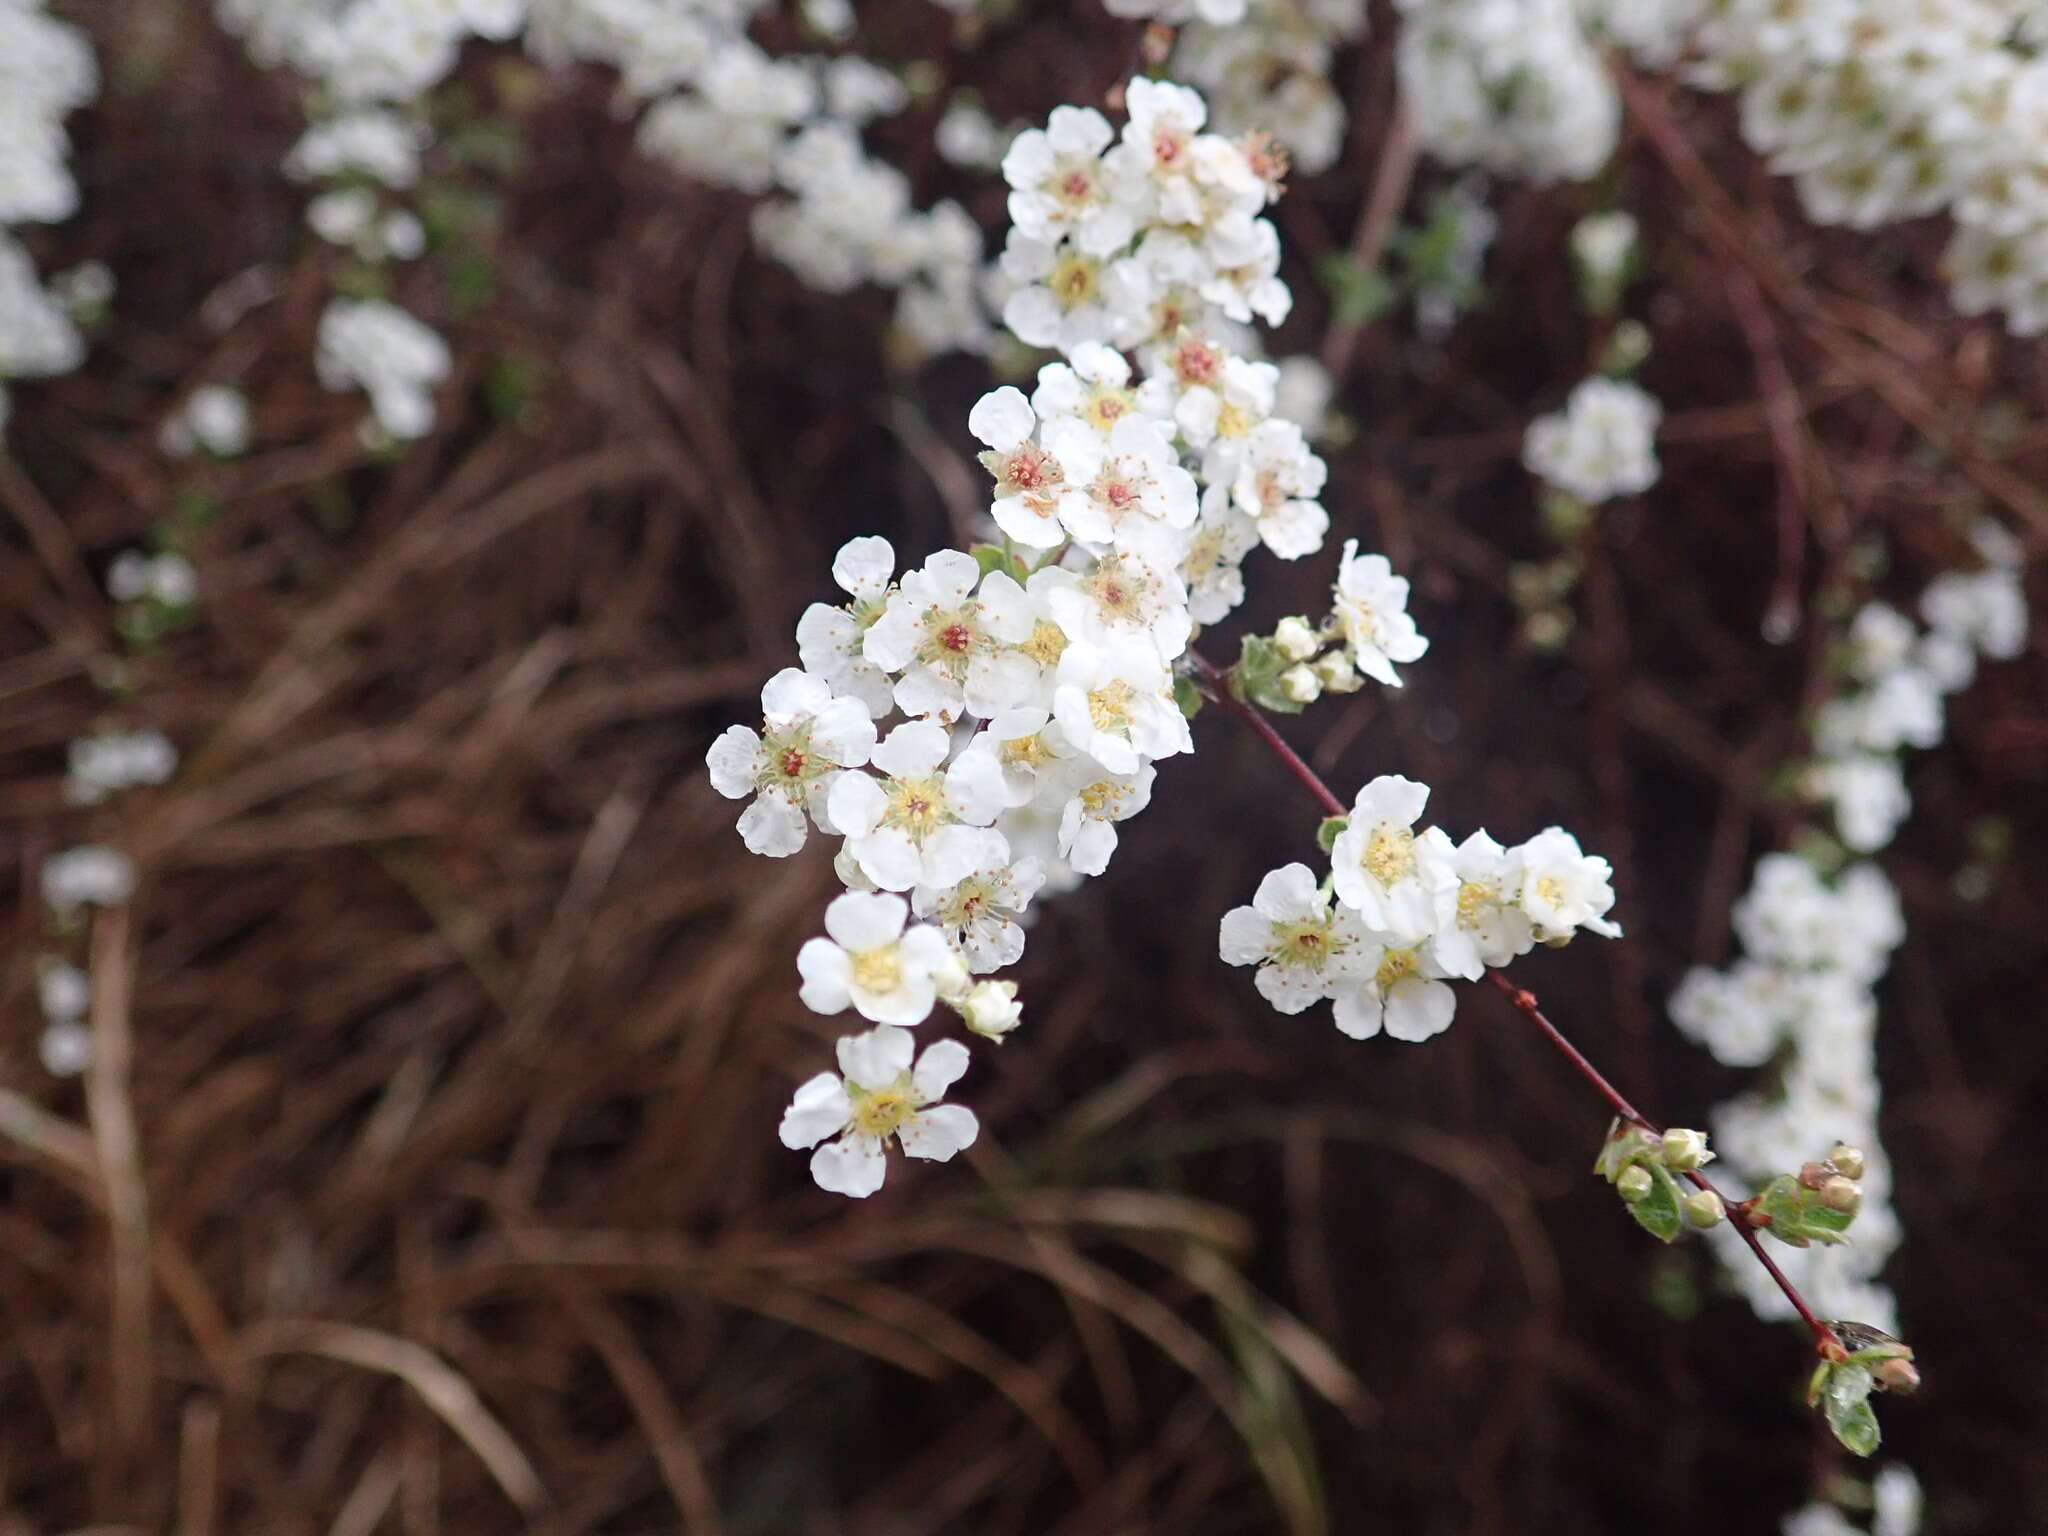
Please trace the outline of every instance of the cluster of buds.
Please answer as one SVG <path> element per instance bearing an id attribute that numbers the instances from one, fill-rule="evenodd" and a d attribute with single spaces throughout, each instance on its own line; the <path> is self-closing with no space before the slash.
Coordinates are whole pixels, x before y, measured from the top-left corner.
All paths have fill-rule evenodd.
<path id="1" fill-rule="evenodd" d="M 1703 1229 L 1719 1225 L 1728 1213 L 1720 1194 L 1705 1186 L 1687 1194 L 1680 1192 L 1678 1178 L 1695 1173 L 1715 1156 L 1703 1131 L 1674 1127 L 1657 1136 L 1645 1127 L 1616 1119 L 1612 1124 L 1593 1171 L 1607 1178 L 1639 1224 L 1662 1241 L 1673 1242 L 1684 1222 Z"/>

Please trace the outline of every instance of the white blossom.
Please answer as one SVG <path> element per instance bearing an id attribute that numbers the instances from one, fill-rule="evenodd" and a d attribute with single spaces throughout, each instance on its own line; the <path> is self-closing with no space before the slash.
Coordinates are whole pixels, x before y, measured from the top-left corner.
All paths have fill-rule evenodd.
<path id="1" fill-rule="evenodd" d="M 752 801 L 738 819 L 748 849 L 773 858 L 795 853 L 806 842 L 806 816 L 826 827 L 826 799 L 842 771 L 866 764 L 875 748 L 876 731 L 866 705 L 856 698 L 836 696 L 825 680 L 792 667 L 773 676 L 762 692 L 763 725 L 760 733 L 735 723 L 713 743 L 706 760 L 715 789 L 728 798 Z"/>
<path id="2" fill-rule="evenodd" d="M 828 937 L 808 939 L 798 954 L 802 1001 L 815 1012 L 832 1015 L 850 1007 L 880 1025 L 914 1026 L 929 1016 L 941 983 L 958 963 L 938 929 L 922 924 L 906 926 L 910 905 L 900 896 L 849 891 L 834 900 L 824 914 Z"/>
<path id="3" fill-rule="evenodd" d="M 825 1191 L 863 1198 L 881 1189 L 886 1173 L 885 1145 L 892 1138 L 908 1156 L 944 1162 L 973 1143 L 980 1127 L 971 1110 L 938 1102 L 969 1066 L 968 1050 L 957 1041 L 935 1041 L 913 1060 L 914 1038 L 902 1029 L 885 1026 L 838 1042 L 839 1074 L 821 1073 L 800 1086 L 779 1127 L 782 1143 L 793 1149 L 816 1147 L 810 1163 L 814 1179 Z"/>

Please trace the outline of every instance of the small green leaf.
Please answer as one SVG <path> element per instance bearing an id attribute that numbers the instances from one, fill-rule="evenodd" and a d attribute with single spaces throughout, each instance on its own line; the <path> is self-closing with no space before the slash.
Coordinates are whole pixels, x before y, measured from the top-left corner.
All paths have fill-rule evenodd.
<path id="1" fill-rule="evenodd" d="M 1300 713 L 1304 705 L 1287 696 L 1279 681 L 1281 674 L 1294 664 L 1271 638 L 1254 634 L 1244 637 L 1239 660 L 1232 673 L 1233 684 L 1238 696 L 1272 712 L 1290 714 Z"/>
<path id="2" fill-rule="evenodd" d="M 1021 582 L 1028 575 L 1013 553 L 1003 547 L 985 543 L 972 546 L 969 552 L 975 559 L 983 577 L 998 570 Z"/>
<path id="3" fill-rule="evenodd" d="M 1391 305 L 1396 295 L 1393 285 L 1377 270 L 1366 267 L 1347 252 L 1336 252 L 1325 256 L 1319 265 L 1319 275 L 1331 297 L 1333 317 L 1339 325 L 1362 326 L 1375 318 Z"/>
<path id="4" fill-rule="evenodd" d="M 1326 854 L 1331 852 L 1337 839 L 1348 826 L 1348 817 L 1334 816 L 1325 819 L 1320 823 L 1317 833 L 1317 844 L 1319 849 Z"/>
<path id="5" fill-rule="evenodd" d="M 1831 1368 L 1822 1391 L 1823 1406 L 1831 1429 L 1843 1446 L 1859 1457 L 1868 1457 L 1879 1447 L 1881 1432 L 1875 1413 L 1868 1401 L 1875 1382 L 1868 1366 L 1844 1362 Z"/>
<path id="6" fill-rule="evenodd" d="M 1667 1243 L 1673 1242 L 1683 1227 L 1682 1202 L 1675 1179 L 1661 1164 L 1646 1159 L 1634 1165 L 1648 1170 L 1652 1180 L 1652 1189 L 1646 1196 L 1629 1204 L 1628 1209 L 1641 1226 L 1660 1241 Z"/>
<path id="7" fill-rule="evenodd" d="M 1652 1151 L 1656 1144 L 1641 1128 L 1616 1118 L 1611 1121 L 1607 1137 L 1592 1171 L 1613 1183 L 1626 1168 Z"/>
<path id="8" fill-rule="evenodd" d="M 1804 1248 L 1816 1241 L 1830 1245 L 1848 1242 L 1847 1231 L 1854 1217 L 1824 1205 L 1817 1192 L 1806 1188 L 1791 1174 L 1780 1174 L 1759 1193 L 1757 1211 L 1769 1219 L 1764 1227 L 1772 1236 L 1792 1247 Z"/>
<path id="9" fill-rule="evenodd" d="M 1173 680 L 1173 695 L 1176 703 L 1185 717 L 1192 719 L 1198 714 L 1205 702 L 1200 692 L 1191 679 L 1177 674 Z"/>

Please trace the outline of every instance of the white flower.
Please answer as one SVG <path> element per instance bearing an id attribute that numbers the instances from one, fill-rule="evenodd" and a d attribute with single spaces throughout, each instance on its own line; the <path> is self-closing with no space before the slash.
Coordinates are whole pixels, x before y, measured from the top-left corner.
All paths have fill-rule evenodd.
<path id="1" fill-rule="evenodd" d="M 174 746 L 160 732 L 146 730 L 131 732 L 106 732 L 74 739 L 68 746 L 69 771 L 65 785 L 67 801 L 76 805 L 97 805 L 116 792 L 138 785 L 164 784 L 175 771 L 179 757 Z"/>
<path id="2" fill-rule="evenodd" d="M 135 889 L 137 873 L 131 860 L 119 851 L 102 845 L 85 845 L 58 852 L 44 861 L 41 873 L 41 888 L 45 902 L 60 915 L 72 912 L 82 905 L 113 906 L 127 901 Z"/>
<path id="3" fill-rule="evenodd" d="M 1049 421 L 1065 417 L 1076 418 L 1106 437 L 1118 422 L 1137 408 L 1135 391 L 1129 387 L 1130 367 L 1122 352 L 1093 341 L 1075 347 L 1069 361 L 1050 363 L 1042 367 L 1030 403 L 1038 418 Z"/>
<path id="4" fill-rule="evenodd" d="M 839 551 L 832 565 L 833 580 L 853 600 L 845 606 L 811 603 L 798 622 L 796 636 L 803 669 L 825 680 L 835 692 L 858 698 L 876 719 L 886 715 L 893 705 L 892 682 L 886 673 L 867 659 L 861 646 L 867 629 L 885 609 L 895 564 L 894 550 L 884 537 L 866 536 L 849 540 Z"/>
<path id="5" fill-rule="evenodd" d="M 1339 568 L 1334 611 L 1350 655 L 1362 672 L 1389 686 L 1402 686 L 1393 664 L 1414 662 L 1427 652 L 1428 643 L 1405 610 L 1410 588 L 1407 579 L 1394 575 L 1386 557 L 1376 554 L 1357 556 L 1357 540 L 1346 540 Z"/>
<path id="6" fill-rule="evenodd" d="M 1059 459 L 1032 438 L 1039 423 L 1033 407 L 1016 387 L 1005 385 L 983 396 L 969 412 L 968 429 L 990 449 L 979 458 L 997 482 L 990 514 L 1007 537 L 1034 549 L 1050 549 L 1066 536 L 1056 513 L 1066 486 L 1066 473 Z"/>
<path id="7" fill-rule="evenodd" d="M 39 1058 L 46 1071 L 57 1078 L 77 1076 L 89 1066 L 92 1056 L 92 1036 L 88 1027 L 74 1019 L 50 1023 L 41 1034 L 38 1048 Z"/>
<path id="8" fill-rule="evenodd" d="M 991 832 L 987 854 L 1003 849 L 999 856 L 988 856 L 949 886 L 920 885 L 913 893 L 913 908 L 919 917 L 935 924 L 958 949 L 971 973 L 984 974 L 1013 964 L 1023 953 L 1026 938 L 1021 920 L 1046 877 L 1040 860 L 1026 857 L 1012 864 L 1000 834 Z"/>
<path id="9" fill-rule="evenodd" d="M 754 798 L 737 823 L 748 848 L 767 857 L 783 857 L 798 851 L 806 840 L 805 813 L 824 827 L 827 795 L 842 771 L 868 762 L 877 736 L 866 706 L 857 698 L 835 697 L 829 683 L 796 668 L 787 668 L 773 676 L 762 692 L 763 728 L 761 733 L 733 724 L 712 744 L 706 759 L 714 788 L 728 799 Z"/>
<path id="10" fill-rule="evenodd" d="M 1380 776 L 1359 789 L 1344 830 L 1339 833 L 1331 849 L 1337 899 L 1360 913 L 1366 926 L 1380 934 L 1413 941 L 1433 933 L 1450 921 L 1458 883 L 1444 844 L 1419 839 L 1413 828 L 1427 803 L 1428 787 L 1399 776 Z"/>
<path id="11" fill-rule="evenodd" d="M 1881 1470 L 1873 1482 L 1874 1515 L 1871 1536 L 1918 1536 L 1922 1524 L 1923 1498 L 1919 1482 L 1910 1468 L 1902 1464 L 1892 1464 Z"/>
<path id="12" fill-rule="evenodd" d="M 1101 556 L 1085 572 L 1046 571 L 1046 604 L 1055 622 L 1070 639 L 1100 645 L 1120 639 L 1142 638 L 1154 646 L 1161 661 L 1171 661 L 1185 651 L 1191 631 L 1186 589 L 1173 567 L 1137 550 L 1120 550 Z"/>
<path id="13" fill-rule="evenodd" d="M 1646 491 L 1658 478 L 1653 438 L 1663 412 L 1655 400 L 1634 384 L 1595 376 L 1575 386 L 1562 413 L 1540 417 L 1531 424 L 1525 437 L 1524 462 L 1529 471 L 1587 504 Z"/>
<path id="14" fill-rule="evenodd" d="M 1201 512 L 1178 570 L 1188 591 L 1190 616 L 1199 624 L 1217 623 L 1243 602 L 1245 591 L 1241 568 L 1244 557 L 1259 544 L 1258 525 L 1232 505 L 1226 487 L 1213 486 L 1203 495 Z"/>
<path id="15" fill-rule="evenodd" d="M 875 1023 L 912 1026 L 927 1018 L 938 994 L 938 984 L 954 962 L 950 948 L 937 929 L 924 924 L 906 927 L 909 904 L 900 896 L 849 891 L 834 900 L 824 913 L 828 937 L 808 939 L 798 953 L 802 1001 L 815 1012 L 832 1015 L 850 1006 Z"/>
<path id="16" fill-rule="evenodd" d="M 1477 980 L 1488 967 L 1501 965 L 1531 949 L 1534 940 L 1532 923 L 1519 904 L 1519 871 L 1515 859 L 1484 831 L 1476 831 L 1452 852 L 1451 862 L 1457 881 L 1453 920 L 1436 931 L 1433 955 L 1448 974 L 1470 980 Z M 1420 838 L 1431 842 L 1445 835 L 1431 827 Z"/>
<path id="17" fill-rule="evenodd" d="M 1015 287 L 1001 309 L 1004 323 L 1026 345 L 1048 347 L 1065 352 L 1088 342 L 1119 344 L 1135 339 L 1131 314 L 1141 307 L 1144 288 L 1142 270 L 1127 258 L 1109 262 L 1087 254 L 1069 242 L 1054 243 L 1033 238 L 1013 228 L 1001 256 L 1000 271 Z"/>
<path id="18" fill-rule="evenodd" d="M 1584 854 L 1572 834 L 1553 826 L 1513 850 L 1519 870 L 1519 902 L 1541 940 L 1565 939 L 1581 927 L 1606 937 L 1621 937 L 1621 928 L 1604 917 L 1614 901 L 1609 864 L 1605 859 Z"/>
<path id="19" fill-rule="evenodd" d="M 172 551 L 148 556 L 137 550 L 123 550 L 109 565 L 106 582 L 109 596 L 118 602 L 131 602 L 148 599 L 168 607 L 178 608 L 190 605 L 197 597 L 197 575 L 189 559 Z"/>
<path id="20" fill-rule="evenodd" d="M 1275 554 L 1288 560 L 1320 550 L 1329 520 L 1318 500 L 1326 480 L 1326 465 L 1309 447 L 1298 425 L 1275 417 L 1261 422 L 1247 437 L 1232 483 L 1232 495 L 1238 507 L 1257 522 L 1260 537 Z"/>
<path id="21" fill-rule="evenodd" d="M 187 456 L 199 447 L 218 458 L 230 458 L 245 452 L 249 443 L 249 413 L 246 397 L 232 387 L 210 383 L 194 390 L 178 413 L 167 419 L 158 438 L 165 452 L 175 457 Z"/>
<path id="22" fill-rule="evenodd" d="M 1081 778 L 1062 808 L 1057 834 L 1056 850 L 1079 874 L 1098 875 L 1105 869 L 1118 844 L 1116 824 L 1142 811 L 1150 801 L 1155 771 L 1148 762 L 1130 773 Z"/>
<path id="23" fill-rule="evenodd" d="M 1929 583 L 1921 598 L 1921 614 L 1936 632 L 1967 641 L 1983 654 L 1997 660 L 2017 657 L 2025 647 L 2028 623 L 2027 604 L 2018 573 L 2010 568 L 1990 567 L 1973 573 L 1945 572 Z"/>
<path id="24" fill-rule="evenodd" d="M 848 845 L 863 874 L 883 890 L 906 891 L 917 885 L 950 886 L 990 859 L 1003 860 L 1009 855 L 1000 834 L 985 830 L 1004 806 L 1005 792 L 999 768 L 989 757 L 963 753 L 941 772 L 952 745 L 948 729 L 934 721 L 912 721 L 898 726 L 873 750 L 871 762 L 887 779 L 856 772 L 839 776 L 830 788 L 827 806 L 831 824 L 848 838 Z"/>
<path id="25" fill-rule="evenodd" d="M 1129 245 L 1136 231 L 1135 213 L 1143 211 L 1136 189 L 1102 162 L 1102 154 L 1113 138 L 1109 123 L 1093 109 L 1062 106 L 1052 109 L 1046 129 L 1028 129 L 1013 140 L 1002 159 L 1002 172 L 1011 189 L 1007 207 L 1014 226 L 1032 238 L 1051 242 L 1070 232 L 1083 253 L 1097 257 L 1112 255 Z"/>
<path id="26" fill-rule="evenodd" d="M 1362 977 L 1336 992 L 1333 1013 L 1338 1030 L 1355 1039 L 1367 1039 L 1384 1030 L 1392 1039 L 1418 1043 L 1444 1031 L 1452 1021 L 1456 1005 L 1455 992 L 1445 982 L 1428 940 L 1400 945 L 1370 944 L 1361 958 Z"/>
<path id="27" fill-rule="evenodd" d="M 445 341 L 410 315 L 386 301 L 336 299 L 329 303 L 320 320 L 315 364 L 324 387 L 337 392 L 360 385 L 369 395 L 376 424 L 391 439 L 403 441 L 420 438 L 431 428 L 434 418 L 433 387 L 449 372 L 450 355 Z"/>
<path id="28" fill-rule="evenodd" d="M 1116 775 L 1136 772 L 1141 762 L 1193 750 L 1187 721 L 1172 695 L 1169 676 L 1152 643 L 1118 639 L 1102 645 L 1070 643 L 1059 659 L 1052 709 L 1070 744 Z"/>
<path id="29" fill-rule="evenodd" d="M 46 1021 L 52 1025 L 73 1022 L 85 1015 L 90 1003 L 90 982 L 85 972 L 70 964 L 59 961 L 44 964 L 37 978 L 38 1001 Z"/>
<path id="30" fill-rule="evenodd" d="M 906 572 L 880 617 L 865 631 L 862 650 L 867 660 L 890 672 L 904 672 L 893 693 L 897 704 L 908 715 L 955 719 L 963 707 L 983 719 L 1025 699 L 1039 674 L 1035 663 L 1012 648 L 1030 640 L 1034 615 L 1023 588 L 1001 570 L 984 576 L 972 555 L 944 549 L 932 555 L 920 570 Z"/>
<path id="31" fill-rule="evenodd" d="M 914 1039 L 903 1030 L 886 1026 L 838 1041 L 837 1052 L 841 1075 L 822 1073 L 800 1085 L 780 1125 L 780 1138 L 790 1149 L 817 1148 L 811 1159 L 811 1174 L 822 1189 L 862 1199 L 882 1187 L 886 1172 L 885 1143 L 893 1137 L 906 1155 L 945 1162 L 975 1141 L 980 1126 L 970 1109 L 937 1102 L 966 1071 L 970 1058 L 966 1047 L 952 1040 L 933 1042 L 913 1061 Z"/>
<path id="32" fill-rule="evenodd" d="M 992 759 L 1002 779 L 1005 808 L 1024 806 L 1036 797 L 1047 769 L 1071 757 L 1063 731 L 1043 707 L 1025 706 L 998 712 L 976 736 L 961 756 L 982 755 Z"/>
<path id="33" fill-rule="evenodd" d="M 1106 440 L 1093 429 L 1074 419 L 1058 419 L 1046 427 L 1043 437 L 1066 471 L 1067 484 L 1058 504 L 1060 520 L 1074 538 L 1097 547 L 1113 544 L 1125 548 L 1162 548 L 1171 531 L 1192 526 L 1199 511 L 1199 494 L 1193 475 L 1180 465 L 1166 426 L 1152 417 L 1133 413 L 1116 420 Z"/>
<path id="34" fill-rule="evenodd" d="M 1228 911 L 1221 921 L 1219 938 L 1220 956 L 1227 964 L 1259 966 L 1254 979 L 1260 993 L 1282 1014 L 1296 1014 L 1355 980 L 1373 947 L 1354 913 L 1341 906 L 1332 911 L 1329 896 L 1318 888 L 1316 877 L 1306 865 L 1293 862 L 1264 876 L 1251 904 Z"/>
<path id="35" fill-rule="evenodd" d="M 1831 802 L 1837 828 L 1845 844 L 1858 852 L 1871 852 L 1890 844 L 1898 826 L 1910 812 L 1911 802 L 1897 758 L 1885 755 L 1860 753 L 1818 761 L 1810 766 L 1805 776 L 1806 791 L 1815 798 Z"/>

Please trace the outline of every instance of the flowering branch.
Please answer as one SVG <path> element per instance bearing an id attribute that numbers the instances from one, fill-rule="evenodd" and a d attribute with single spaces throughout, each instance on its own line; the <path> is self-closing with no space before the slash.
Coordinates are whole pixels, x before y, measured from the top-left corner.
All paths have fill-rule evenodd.
<path id="1" fill-rule="evenodd" d="M 1347 807 L 1314 770 L 1281 736 L 1263 712 L 1235 692 L 1230 674 L 1191 648 L 1187 654 L 1190 666 L 1208 698 L 1247 725 L 1331 816 L 1345 816 Z M 1665 1131 L 1636 1108 L 1543 1012 L 1534 994 L 1516 983 L 1500 969 L 1489 967 L 1486 973 L 1493 986 L 1547 1039 L 1622 1120 L 1659 1139 Z M 1820 1318 L 1763 1247 L 1756 1226 L 1756 1201 L 1730 1201 L 1695 1167 L 1681 1174 L 1699 1190 L 1713 1195 L 1732 1213 L 1736 1230 L 1811 1331 L 1817 1352 L 1829 1360 L 1845 1359 L 1849 1352 L 1828 1322 Z"/>

